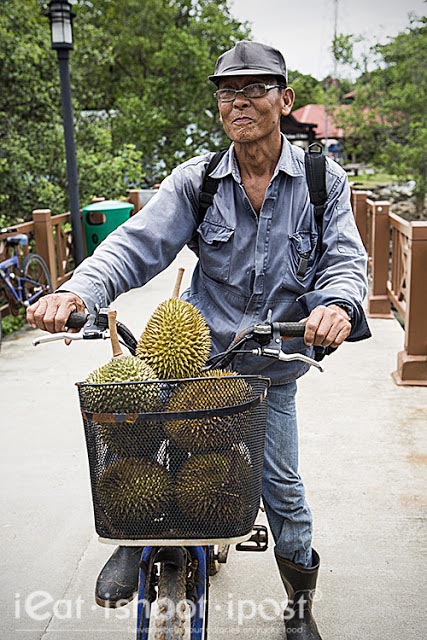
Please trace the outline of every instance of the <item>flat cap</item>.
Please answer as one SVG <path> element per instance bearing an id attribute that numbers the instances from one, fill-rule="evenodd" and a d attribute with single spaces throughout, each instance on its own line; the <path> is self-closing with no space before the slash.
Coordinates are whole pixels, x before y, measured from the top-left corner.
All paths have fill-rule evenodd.
<path id="1" fill-rule="evenodd" d="M 225 77 L 243 75 L 272 75 L 282 79 L 287 85 L 287 75 L 286 64 L 283 56 L 279 50 L 262 43 L 243 40 L 237 43 L 234 47 L 223 54 L 217 60 L 214 74 L 209 76 L 210 80 L 218 85 L 221 78 Z"/>

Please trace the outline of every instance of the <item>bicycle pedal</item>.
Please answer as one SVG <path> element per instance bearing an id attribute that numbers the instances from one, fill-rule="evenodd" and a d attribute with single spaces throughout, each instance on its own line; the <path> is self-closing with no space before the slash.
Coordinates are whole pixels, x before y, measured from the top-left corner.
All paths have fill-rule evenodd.
<path id="1" fill-rule="evenodd" d="M 236 547 L 236 551 L 241 551 L 262 552 L 267 550 L 268 546 L 268 532 L 267 528 L 263 525 L 254 525 L 251 537 L 247 540 L 237 544 Z"/>

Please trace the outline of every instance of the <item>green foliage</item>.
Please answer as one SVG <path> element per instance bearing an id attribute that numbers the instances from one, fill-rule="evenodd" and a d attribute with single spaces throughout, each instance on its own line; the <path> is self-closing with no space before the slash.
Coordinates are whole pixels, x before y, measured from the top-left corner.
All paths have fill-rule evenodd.
<path id="1" fill-rule="evenodd" d="M 323 104 L 325 97 L 324 90 L 321 82 L 312 76 L 307 74 L 303 74 L 295 70 L 289 70 L 288 79 L 289 85 L 295 90 L 295 101 L 293 109 L 295 110 L 308 104 Z"/>
<path id="2" fill-rule="evenodd" d="M 25 317 L 25 308 L 20 309 L 17 316 L 9 315 L 1 319 L 2 331 L 2 335 L 5 336 L 14 332 L 20 329 L 24 326 L 26 322 Z"/>
<path id="3" fill-rule="evenodd" d="M 94 195 L 113 198 L 125 195 L 128 189 L 142 187 L 159 180 L 179 162 L 205 149 L 220 147 L 224 140 L 212 95 L 213 87 L 207 80 L 218 55 L 248 34 L 247 28 L 231 18 L 227 0 L 90 0 L 80 0 L 73 6 L 75 50 L 70 54 L 70 63 L 78 159 L 80 200 L 83 207 Z M 50 30 L 47 18 L 43 14 L 48 2 L 40 0 L 1 0 L 0 29 L 0 216 L 6 225 L 29 219 L 34 208 L 51 208 L 55 214 L 68 209 L 67 185 L 58 70 L 55 52 L 50 49 Z"/>
<path id="4" fill-rule="evenodd" d="M 80 52 L 76 43 L 75 63 L 80 65 L 82 85 L 96 85 L 96 98 L 83 89 L 80 93 L 87 108 L 112 110 L 115 114 L 111 124 L 114 144 L 118 146 L 133 143 L 142 154 L 142 163 L 149 182 L 159 181 L 178 163 L 209 148 L 218 148 L 225 141 L 216 113 L 216 105 L 212 96 L 213 86 L 207 80 L 217 56 L 247 34 L 247 30 L 230 16 L 227 1 L 202 0 L 198 2 L 190 0 L 130 0 L 123 6 L 122 0 L 93 0 L 90 5 L 81 1 L 78 9 L 78 22 L 91 25 L 91 30 L 102 35 L 105 49 L 95 69 L 91 63 L 82 65 L 78 57 L 82 55 L 87 62 L 87 41 L 91 34 L 80 31 L 78 43 L 85 41 Z"/>
<path id="5" fill-rule="evenodd" d="M 341 118 L 341 122 L 348 134 L 346 149 L 354 151 L 360 160 L 371 160 L 378 166 L 404 180 L 414 179 L 416 183 L 415 191 L 418 212 L 422 211 L 427 190 L 427 130 L 426 111 L 427 89 L 427 18 L 413 18 L 409 28 L 399 34 L 385 45 L 376 45 L 372 51 L 376 68 L 371 72 L 362 74 L 356 86 L 354 103 Z"/>

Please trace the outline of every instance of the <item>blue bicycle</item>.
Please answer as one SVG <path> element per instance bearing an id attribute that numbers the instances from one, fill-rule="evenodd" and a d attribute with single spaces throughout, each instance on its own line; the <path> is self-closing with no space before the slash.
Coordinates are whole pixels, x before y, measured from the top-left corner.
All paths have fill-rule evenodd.
<path id="1" fill-rule="evenodd" d="M 0 241 L 5 243 L 7 251 L 12 254 L 0 263 L 0 298 L 4 297 L 8 304 L 11 313 L 16 316 L 21 308 L 26 307 L 34 303 L 42 296 L 52 291 L 52 283 L 48 268 L 42 257 L 34 253 L 30 253 L 21 260 L 19 248 L 28 246 L 28 236 L 24 234 L 9 235 L 1 239 L 2 234 L 13 234 L 17 229 L 0 229 Z"/>
<path id="2" fill-rule="evenodd" d="M 141 547 L 138 593 L 137 640 L 147 640 L 151 621 L 162 640 L 182 640 L 188 633 L 191 640 L 207 640 L 208 633 L 209 579 L 227 559 L 229 545 L 236 544 L 236 550 L 265 551 L 268 545 L 267 528 L 254 524 L 259 509 L 266 416 L 266 398 L 270 381 L 266 377 L 233 375 L 220 378 L 208 375 L 211 369 L 226 368 L 238 353 L 247 352 L 257 356 L 275 358 L 284 362 L 299 359 L 322 370 L 318 363 L 301 354 L 285 354 L 281 349 L 281 337 L 303 337 L 305 324 L 273 322 L 268 320 L 249 328 L 236 338 L 228 350 L 210 359 L 203 378 L 94 385 L 77 383 L 85 431 L 96 529 L 101 542 Z M 136 339 L 124 325 L 109 322 L 111 315 L 107 309 L 101 309 L 93 316 L 70 314 L 68 328 L 84 328 L 80 333 L 60 333 L 36 339 L 34 345 L 66 338 L 73 340 L 109 338 L 115 330 L 130 353 L 135 354 Z M 126 413 L 93 412 L 87 409 L 87 392 L 121 390 L 130 385 L 136 393 L 144 387 L 143 397 L 151 399 L 142 407 L 126 405 Z M 208 450 L 198 451 L 196 437 L 190 442 L 176 439 L 176 433 L 184 434 L 186 426 L 211 429 Z M 148 484 L 147 500 L 134 501 L 133 497 Z M 202 394 L 210 397 L 209 408 L 197 400 Z M 141 464 L 150 470 L 143 476 Z M 157 599 L 157 608 L 151 606 Z"/>

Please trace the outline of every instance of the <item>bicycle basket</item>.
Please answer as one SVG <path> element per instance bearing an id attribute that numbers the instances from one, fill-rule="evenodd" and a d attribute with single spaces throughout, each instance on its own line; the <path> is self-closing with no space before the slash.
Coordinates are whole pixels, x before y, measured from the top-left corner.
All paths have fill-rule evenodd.
<path id="1" fill-rule="evenodd" d="M 270 380 L 257 376 L 228 376 L 178 380 L 104 384 L 77 383 L 87 445 L 96 531 L 102 538 L 117 540 L 196 540 L 227 539 L 245 536 L 251 532 L 259 508 L 266 419 L 266 395 Z M 108 411 L 93 411 L 91 400 L 101 389 Z M 132 413 L 122 413 L 124 397 L 131 400 Z"/>

